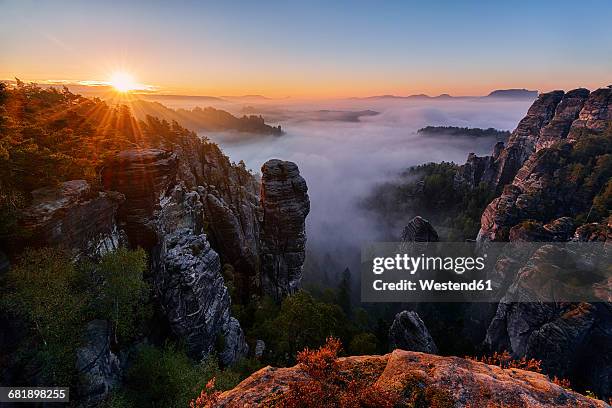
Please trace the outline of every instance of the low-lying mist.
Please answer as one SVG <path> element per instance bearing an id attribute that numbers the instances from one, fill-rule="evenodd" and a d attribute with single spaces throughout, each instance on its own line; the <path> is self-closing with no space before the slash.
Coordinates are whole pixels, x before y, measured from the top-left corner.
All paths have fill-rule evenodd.
<path id="1" fill-rule="evenodd" d="M 309 261 L 327 269 L 329 274 L 339 273 L 347 266 L 356 273 L 360 260 L 360 249 L 363 243 L 392 239 L 399 234 L 406 220 L 418 214 L 407 214 L 391 231 L 376 222 L 374 218 L 359 208 L 359 202 L 379 183 L 390 180 L 407 167 L 429 162 L 451 161 L 463 164 L 468 153 L 490 154 L 495 138 L 446 137 L 417 134 L 418 129 L 427 125 L 493 128 L 512 130 L 524 115 L 532 101 L 494 101 L 482 99 L 467 99 L 447 101 L 386 101 L 377 103 L 372 101 L 346 101 L 317 105 L 283 106 L 283 113 L 295 111 L 293 116 L 279 123 L 286 133 L 279 137 L 240 137 L 225 134 L 206 134 L 213 140 L 219 143 L 233 161 L 244 160 L 248 167 L 258 171 L 265 161 L 275 158 L 296 162 L 308 185 L 312 211 L 307 219 L 307 229 Z M 313 111 L 321 109 L 358 110 L 370 109 L 380 114 L 360 116 L 359 122 L 303 120 L 309 109 Z"/>

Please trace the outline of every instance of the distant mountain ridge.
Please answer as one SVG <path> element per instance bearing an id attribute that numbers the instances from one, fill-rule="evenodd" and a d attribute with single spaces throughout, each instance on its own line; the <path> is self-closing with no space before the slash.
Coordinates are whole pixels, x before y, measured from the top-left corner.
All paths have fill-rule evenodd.
<path id="1" fill-rule="evenodd" d="M 488 94 L 487 97 L 496 98 L 512 98 L 531 99 L 535 99 L 538 95 L 538 91 L 533 90 L 529 90 L 522 88 L 524 89 L 507 89 L 495 90 Z"/>
<path id="2" fill-rule="evenodd" d="M 473 96 L 468 95 L 462 96 L 454 96 L 447 93 L 444 93 L 437 96 L 432 96 L 425 94 L 416 94 L 405 96 L 389 94 L 364 97 L 355 97 L 349 99 L 360 100 L 434 100 L 455 99 L 488 98 L 524 99 L 536 99 L 538 95 L 538 90 L 516 89 L 500 89 L 491 91 L 487 96 Z"/>
<path id="3" fill-rule="evenodd" d="M 282 131 L 280 126 L 273 126 L 266 124 L 263 116 L 249 115 L 244 115 L 241 117 L 237 117 L 226 111 L 209 107 L 202 108 L 198 107 L 191 109 L 171 109 L 158 102 L 147 101 L 139 99 L 130 102 L 134 115 L 140 119 L 145 119 L 147 115 L 154 116 L 170 121 L 175 121 L 179 123 L 184 127 L 198 131 L 233 131 L 256 134 L 281 135 Z"/>

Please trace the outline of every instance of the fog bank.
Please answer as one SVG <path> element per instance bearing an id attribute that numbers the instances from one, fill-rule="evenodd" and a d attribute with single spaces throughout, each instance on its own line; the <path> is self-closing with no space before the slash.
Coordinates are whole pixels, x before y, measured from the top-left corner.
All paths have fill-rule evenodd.
<path id="1" fill-rule="evenodd" d="M 211 139 L 219 143 L 233 161 L 244 160 L 248 167 L 258 172 L 263 163 L 273 157 L 296 162 L 308 185 L 312 211 L 307 220 L 308 250 L 320 259 L 327 253 L 337 262 L 336 268 L 350 266 L 353 271 L 359 264 L 359 249 L 363 243 L 390 238 L 387 232 L 358 207 L 359 202 L 376 184 L 393 178 L 400 171 L 408 167 L 429 162 L 451 161 L 463 164 L 468 153 L 489 154 L 495 142 L 493 138 L 472 138 L 417 135 L 416 131 L 425 125 L 493 128 L 512 130 L 527 111 L 532 101 L 453 100 L 426 102 L 422 101 L 382 102 L 347 101 L 330 104 L 285 107 L 284 114 L 294 109 L 295 113 L 290 119 L 279 122 L 286 133 L 280 137 L 237 138 L 231 135 L 207 134 Z M 304 120 L 302 113 L 310 109 L 375 110 L 379 115 L 360 117 L 358 122 Z M 407 218 L 418 214 L 406 214 Z"/>

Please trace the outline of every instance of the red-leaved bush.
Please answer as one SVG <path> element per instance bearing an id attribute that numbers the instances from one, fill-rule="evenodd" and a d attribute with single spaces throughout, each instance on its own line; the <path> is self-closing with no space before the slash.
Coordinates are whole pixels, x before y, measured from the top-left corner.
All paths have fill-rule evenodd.
<path id="1" fill-rule="evenodd" d="M 219 396 L 222 392 L 215 390 L 215 379 L 214 377 L 207 382 L 205 389 L 203 389 L 198 397 L 190 402 L 190 408 L 214 408 L 217 404 Z"/>
<path id="2" fill-rule="evenodd" d="M 394 407 L 395 397 L 391 394 L 358 378 L 348 378 L 340 371 L 337 358 L 341 348 L 340 340 L 333 338 L 328 338 L 325 345 L 316 350 L 305 349 L 297 355 L 297 359 L 302 368 L 308 375 L 305 380 L 291 384 L 289 391 L 279 400 L 279 405 L 284 408 L 371 408 L 379 407 L 384 408 Z"/>
<path id="3" fill-rule="evenodd" d="M 542 371 L 541 364 L 541 360 L 532 359 L 528 359 L 524 356 L 519 359 L 514 359 L 508 351 L 503 351 L 502 353 L 496 352 L 490 356 L 484 356 L 480 358 L 476 357 L 467 356 L 464 358 L 492 365 L 496 365 L 504 369 L 512 368 L 519 369 L 541 373 Z"/>

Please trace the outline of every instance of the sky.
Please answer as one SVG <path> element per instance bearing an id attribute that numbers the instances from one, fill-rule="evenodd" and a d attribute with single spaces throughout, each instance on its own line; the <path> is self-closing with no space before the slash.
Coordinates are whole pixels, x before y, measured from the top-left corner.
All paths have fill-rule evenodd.
<path id="1" fill-rule="evenodd" d="M 214 1 L 141 1 L 56 1 L 0 0 L 0 79 L 19 78 L 26 81 L 60 80 L 77 81 L 105 81 L 116 71 L 128 71 L 139 83 L 149 85 L 161 93 L 222 96 L 227 95 L 261 94 L 272 97 L 344 97 L 389 94 L 401 95 L 418 94 L 483 95 L 494 89 L 525 88 L 544 91 L 582 86 L 593 89 L 612 83 L 612 2 L 608 1 L 408 1 Z"/>

